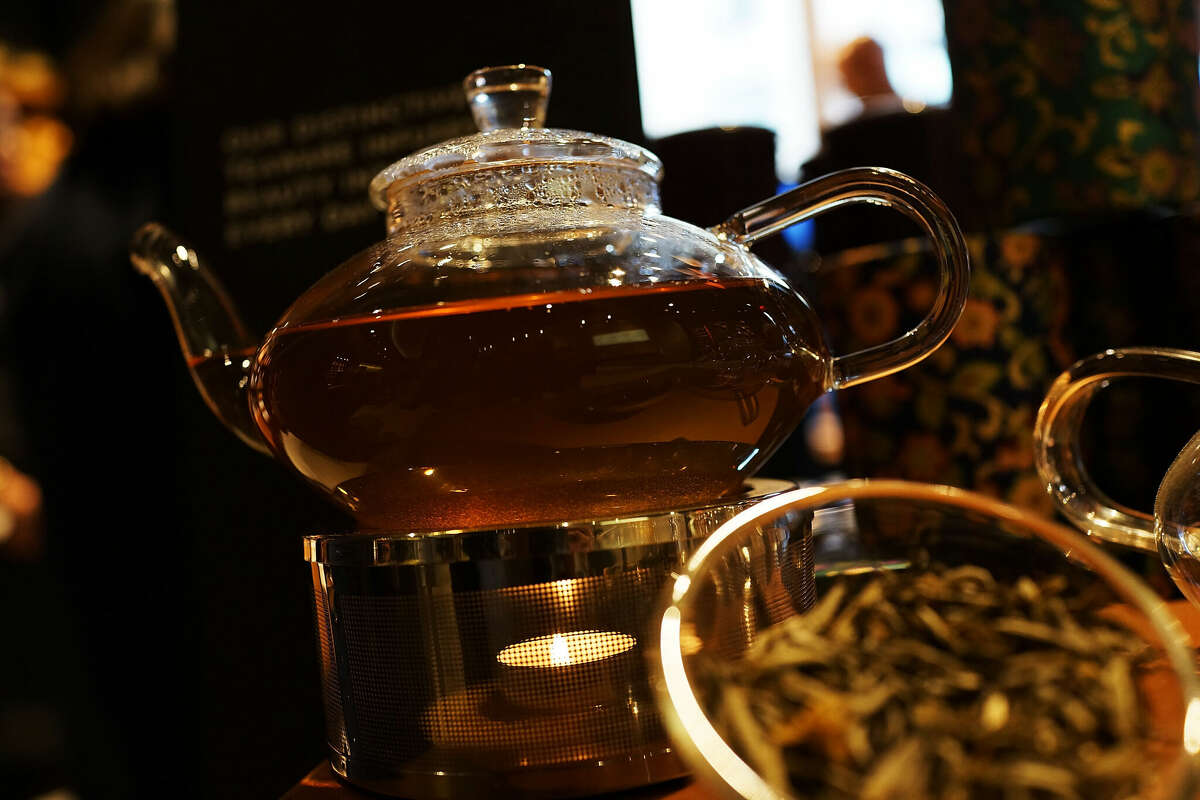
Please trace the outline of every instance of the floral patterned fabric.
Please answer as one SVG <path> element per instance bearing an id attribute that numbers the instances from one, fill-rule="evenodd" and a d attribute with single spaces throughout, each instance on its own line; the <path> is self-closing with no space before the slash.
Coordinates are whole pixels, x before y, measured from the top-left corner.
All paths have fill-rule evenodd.
<path id="1" fill-rule="evenodd" d="M 846 468 L 852 475 L 901 477 L 970 487 L 1025 506 L 1050 511 L 1049 499 L 1033 468 L 1033 421 L 1050 382 L 1077 358 L 1112 347 L 1150 345 L 1199 349 L 1200 337 L 1200 214 L 1160 215 L 1127 212 L 1093 225 L 1033 225 L 996 234 L 968 236 L 973 281 L 963 314 L 948 341 L 927 360 L 908 370 L 837 393 L 846 431 Z M 1166 381 L 1130 380 L 1116 382 L 1097 397 L 1084 424 L 1086 464 L 1099 485 L 1118 502 L 1144 509 L 1152 507 L 1155 489 L 1173 456 L 1200 426 L 1200 389 Z M 848 250 L 826 259 L 813 292 L 837 353 L 885 342 L 915 325 L 932 301 L 936 271 L 923 239 Z"/>
<path id="2" fill-rule="evenodd" d="M 1042 217 L 1158 206 L 1180 208 L 1200 197 L 1200 163 L 1198 159 L 1196 15 L 1192 0 L 945 0 L 946 27 L 955 88 L 953 100 L 976 205 L 993 230 Z"/>
<path id="3" fill-rule="evenodd" d="M 1032 431 L 1036 413 L 1050 383 L 1075 357 L 1064 336 L 1067 306 L 1063 254 L 1052 238 L 1025 232 L 1011 232 L 995 237 L 968 237 L 973 269 L 970 292 L 964 312 L 950 339 L 926 361 L 908 370 L 838 393 L 845 423 L 847 468 L 855 475 L 893 477 L 969 487 L 1048 514 L 1054 510 L 1034 468 Z M 878 344 L 900 335 L 922 317 L 936 294 L 936 272 L 921 239 L 845 251 L 832 259 L 821 302 L 824 307 L 846 309 L 831 322 L 831 335 L 840 352 Z"/>

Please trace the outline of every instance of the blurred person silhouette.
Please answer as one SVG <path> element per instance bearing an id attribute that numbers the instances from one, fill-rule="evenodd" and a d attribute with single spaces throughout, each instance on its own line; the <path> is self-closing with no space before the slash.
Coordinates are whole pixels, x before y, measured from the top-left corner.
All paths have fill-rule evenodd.
<path id="1" fill-rule="evenodd" d="M 160 202 L 162 147 L 151 125 L 170 4 L 148 0 L 90 5 L 51 0 L 0 18 L 0 38 L 12 43 L 0 55 L 0 319 L 0 454 L 16 466 L 0 465 L 0 539 L 11 516 L 8 536 L 0 545 L 0 625 L 7 647 L 0 665 L 0 797 L 73 796 L 88 798 L 163 796 L 148 764 L 161 763 L 186 745 L 161 718 L 187 707 L 182 701 L 170 702 L 181 674 L 171 647 L 169 612 L 150 600 L 171 590 L 171 544 L 157 539 L 171 511 L 172 465 L 155 463 L 151 439 L 168 440 L 169 403 L 138 403 L 137 387 L 170 364 L 164 351 L 158 364 L 123 356 L 141 328 L 161 322 L 161 313 L 129 273 L 123 254 L 129 234 Z"/>
<path id="2" fill-rule="evenodd" d="M 57 783 L 83 798 L 262 797 L 280 793 L 324 754 L 319 684 L 303 564 L 281 556 L 296 554 L 296 540 L 268 537 L 300 503 L 276 512 L 263 483 L 292 486 L 292 477 L 266 469 L 234 439 L 214 441 L 204 433 L 216 424 L 194 390 L 171 333 L 170 317 L 154 289 L 128 262 L 132 232 L 149 219 L 171 220 L 172 184 L 191 155 L 174 150 L 181 108 L 194 112 L 195 99 L 168 92 L 175 39 L 175 6 L 167 0 L 111 0 L 95 7 L 82 0 L 49 0 L 23 9 L 36 17 L 64 78 L 62 117 L 70 129 L 74 147 L 51 185 L 13 211 L 0 253 L 0 370 L 11 369 L 15 411 L 29 443 L 28 459 L 12 460 L 40 484 L 44 498 L 44 585 L 38 590 L 56 604 L 24 601 L 6 586 L 7 608 L 25 608 L 21 640 L 52 712 Z M 0 675 L 0 691 L 26 698 L 25 677 Z M 190 11 L 220 28 L 226 12 L 196 5 Z M 219 119 L 227 108 L 208 106 L 206 120 Z M 0 798 L 13 786 L 0 775 Z M 245 481 L 230 473 L 239 467 L 251 473 Z M 329 529 L 315 513 L 310 524 Z"/>
<path id="3" fill-rule="evenodd" d="M 59 73 L 44 54 L 31 51 L 16 51 L 0 43 L 0 247 L 6 235 L 16 234 L 25 205 L 45 191 L 54 180 L 72 145 L 70 129 L 55 115 L 62 103 L 63 83 Z M 42 554 L 44 543 L 41 522 L 41 492 L 36 482 L 7 459 L 25 457 L 24 433 L 14 403 L 13 378 L 7 362 L 0 366 L 0 557 L 20 561 L 34 561 Z"/>
<path id="4" fill-rule="evenodd" d="M 78 662 L 68 610 L 53 571 L 46 562 L 41 490 L 36 480 L 23 471 L 31 456 L 26 424 L 17 406 L 18 391 L 13 356 L 19 338 L 8 323 L 13 308 L 7 264 L 0 258 L 6 270 L 0 285 L 0 320 L 5 334 L 0 341 L 0 610 L 0 625 L 7 648 L 0 665 L 0 796 L 27 797 L 72 786 L 67 751 L 68 705 L 80 710 L 82 706 L 63 685 L 81 686 L 83 677 L 69 666 Z M 0 43 L 0 255 L 20 233 L 23 222 L 57 175 L 72 141 L 67 126 L 56 115 L 62 99 L 62 80 L 44 53 L 16 50 Z"/>
<path id="5" fill-rule="evenodd" d="M 901 100 L 894 89 L 887 74 L 883 48 L 874 38 L 864 36 L 857 38 L 843 47 L 837 60 L 838 73 L 844 87 L 858 98 L 862 105 L 861 115 L 892 112 L 901 109 Z"/>

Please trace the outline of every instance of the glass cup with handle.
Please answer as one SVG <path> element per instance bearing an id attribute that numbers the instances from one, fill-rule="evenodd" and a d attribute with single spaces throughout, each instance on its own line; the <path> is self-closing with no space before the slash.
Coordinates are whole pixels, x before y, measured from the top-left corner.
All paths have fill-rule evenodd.
<path id="1" fill-rule="evenodd" d="M 1127 507 L 1109 498 L 1090 477 L 1080 450 L 1080 432 L 1084 415 L 1096 393 L 1118 378 L 1164 378 L 1191 383 L 1200 383 L 1200 352 L 1168 348 L 1139 347 L 1107 350 L 1077 362 L 1054 381 L 1040 409 L 1035 427 L 1035 447 L 1037 468 L 1048 489 L 1072 524 L 1098 539 L 1160 553 L 1163 564 L 1180 590 L 1195 604 L 1200 605 L 1200 473 L 1200 432 L 1191 438 L 1167 470 L 1159 486 L 1152 514 Z"/>

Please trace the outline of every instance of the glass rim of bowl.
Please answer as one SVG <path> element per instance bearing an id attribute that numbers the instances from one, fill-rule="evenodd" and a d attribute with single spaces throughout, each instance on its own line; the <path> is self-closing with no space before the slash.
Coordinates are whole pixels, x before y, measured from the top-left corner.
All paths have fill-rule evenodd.
<path id="1" fill-rule="evenodd" d="M 1170 762 L 1166 776 L 1170 782 L 1155 784 L 1163 800 L 1190 800 L 1200 789 L 1200 679 L 1197 675 L 1193 649 L 1180 621 L 1142 580 L 1082 534 L 1059 523 L 979 493 L 950 486 L 886 479 L 859 479 L 805 487 L 766 498 L 719 526 L 694 553 L 683 569 L 663 591 L 658 610 L 652 617 L 652 643 L 647 650 L 655 698 L 670 740 L 694 775 L 704 775 L 706 788 L 724 797 L 754 800 L 791 800 L 769 785 L 719 734 L 696 698 L 684 664 L 682 622 L 695 599 L 694 588 L 703 582 L 692 579 L 704 574 L 706 567 L 739 545 L 742 535 L 787 513 L 804 512 L 855 500 L 912 500 L 964 512 L 975 512 L 1023 529 L 1094 572 L 1122 598 L 1146 617 L 1179 683 L 1184 714 L 1179 754 Z"/>

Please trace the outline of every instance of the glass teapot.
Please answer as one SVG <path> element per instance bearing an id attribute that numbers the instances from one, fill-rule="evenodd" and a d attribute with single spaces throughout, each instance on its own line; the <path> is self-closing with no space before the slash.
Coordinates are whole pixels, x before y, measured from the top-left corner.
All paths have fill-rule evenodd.
<path id="1" fill-rule="evenodd" d="M 541 128 L 551 85 L 548 70 L 521 65 L 478 70 L 464 81 L 468 102 L 480 132 L 423 149 L 387 167 L 370 184 L 371 199 L 386 215 L 388 237 L 340 265 L 299 297 L 262 341 L 248 334 L 221 286 L 190 248 L 160 226 L 149 223 L 134 238 L 132 260 L 156 285 L 168 303 L 190 371 L 210 407 L 243 441 L 280 459 L 350 512 L 362 530 L 440 530 L 598 517 L 695 505 L 736 492 L 786 438 L 818 394 L 890 374 L 923 359 L 946 339 L 962 311 L 968 284 L 968 256 L 960 229 L 942 202 L 922 184 L 893 171 L 866 167 L 829 175 L 752 206 L 707 231 L 662 215 L 657 204 L 661 162 L 642 147 L 599 135 Z M 940 266 L 940 291 L 925 320 L 897 340 L 848 355 L 831 356 L 810 305 L 748 249 L 788 225 L 850 202 L 894 207 L 915 220 L 932 240 Z"/>

